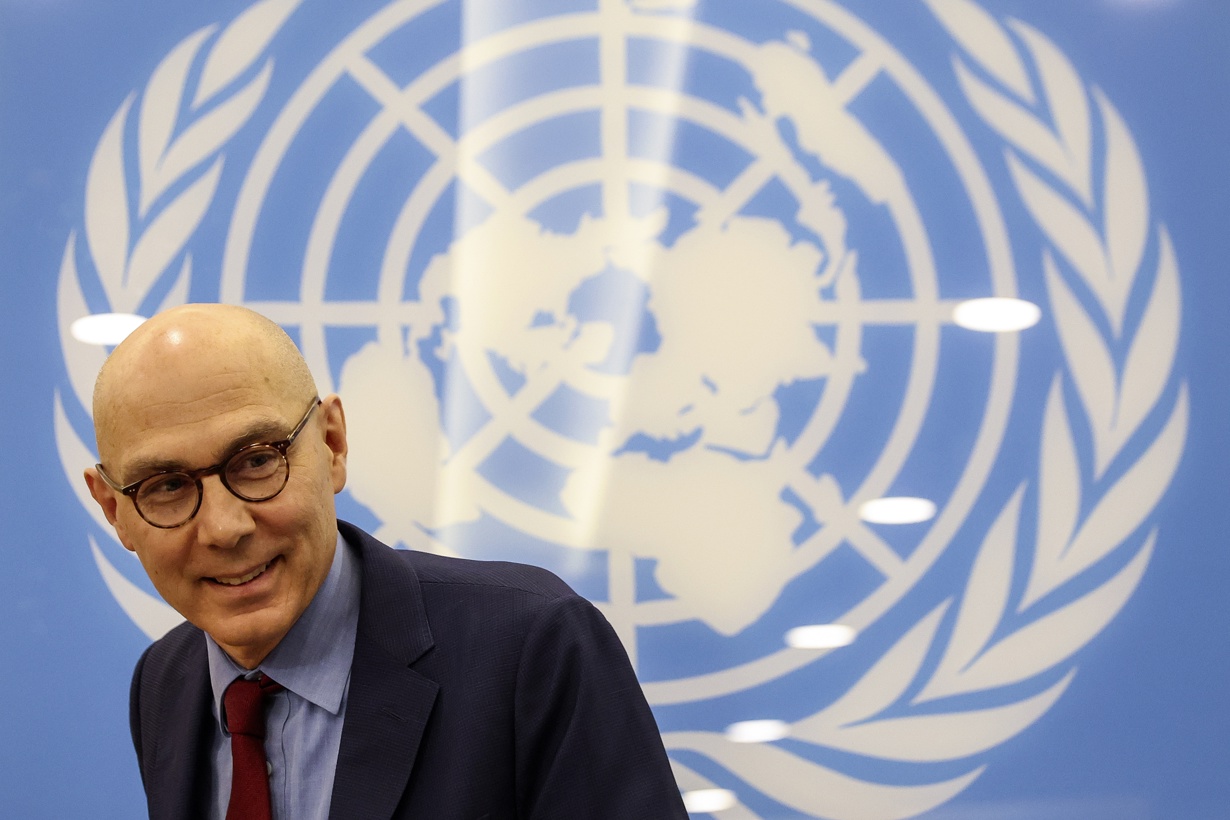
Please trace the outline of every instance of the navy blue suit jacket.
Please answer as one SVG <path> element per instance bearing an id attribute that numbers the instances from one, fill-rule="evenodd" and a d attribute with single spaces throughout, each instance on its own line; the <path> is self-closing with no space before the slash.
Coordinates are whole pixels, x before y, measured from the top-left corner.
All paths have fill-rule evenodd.
<path id="1" fill-rule="evenodd" d="M 407 818 L 422 820 L 683 820 L 686 815 L 655 724 L 622 646 L 602 615 L 551 573 L 525 565 L 461 560 L 392 549 L 343 521 L 338 527 L 362 562 L 360 615 L 330 815 L 333 820 Z M 204 639 L 199 629 L 184 623 L 148 648 L 135 669 L 129 719 L 152 819 L 171 820 L 203 816 L 208 799 L 211 730 L 210 688 Z"/>

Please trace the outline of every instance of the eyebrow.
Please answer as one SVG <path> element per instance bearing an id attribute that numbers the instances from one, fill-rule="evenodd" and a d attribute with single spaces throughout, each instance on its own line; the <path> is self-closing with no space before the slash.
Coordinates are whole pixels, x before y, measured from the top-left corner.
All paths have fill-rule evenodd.
<path id="1" fill-rule="evenodd" d="M 227 444 L 218 451 L 223 454 L 214 464 L 223 462 L 232 454 L 242 448 L 253 444 L 274 442 L 283 440 L 290 432 L 283 432 L 284 422 L 269 420 L 261 420 L 254 423 L 241 433 L 231 438 Z M 202 468 L 190 467 L 179 460 L 156 458 L 144 458 L 134 461 L 128 468 L 129 475 L 141 477 L 124 482 L 127 484 L 158 473 L 188 471 Z"/>

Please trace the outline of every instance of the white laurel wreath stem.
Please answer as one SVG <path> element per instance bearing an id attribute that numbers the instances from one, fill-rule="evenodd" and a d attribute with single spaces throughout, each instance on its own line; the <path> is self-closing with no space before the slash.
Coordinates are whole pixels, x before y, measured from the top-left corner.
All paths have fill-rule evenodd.
<path id="1" fill-rule="evenodd" d="M 1010 21 L 1010 26 L 1026 44 L 1038 70 L 1044 106 L 1049 109 L 1057 142 L 1062 146 L 1066 162 L 1054 169 L 1068 184 L 1072 192 L 1077 195 L 1085 208 L 1093 208 L 1092 152 L 1093 148 L 1090 111 L 1084 85 L 1077 71 L 1057 47 L 1033 28 L 1019 21 Z"/>
<path id="2" fill-rule="evenodd" d="M 1093 180 L 1092 139 L 1086 94 L 1074 69 L 1052 44 L 1027 25 L 1011 23 L 1036 67 L 1053 126 L 957 62 L 955 71 L 974 109 L 1017 150 L 1007 152 L 1008 166 L 1024 204 L 1046 236 L 1093 293 L 1112 330 L 1108 337 L 1074 294 L 1049 251 L 1042 261 L 1052 308 L 1069 372 L 1095 443 L 1094 478 L 1102 476 L 1157 405 L 1168 382 L 1177 348 L 1179 313 L 1177 266 L 1167 233 L 1159 229 L 1158 260 L 1145 312 L 1134 333 L 1125 328 L 1125 311 L 1130 297 L 1148 282 L 1139 278 L 1149 233 L 1147 191 L 1139 155 L 1118 114 L 1099 92 L 1094 92 L 1105 134 L 1103 222 L 1096 225 L 1090 209 Z M 1066 662 L 1118 614 L 1142 577 L 1156 540 L 1155 530 L 1120 569 L 1095 589 L 991 643 L 1009 608 L 1009 591 L 1017 544 L 1022 487 L 1004 508 L 980 548 L 945 656 L 914 702 L 1017 684 Z M 1187 393 L 1181 386 L 1164 426 L 1133 464 L 1080 515 L 1082 476 L 1060 377 L 1055 379 L 1048 397 L 1043 422 L 1037 539 L 1021 612 L 1110 557 L 1150 517 L 1177 467 L 1186 435 Z M 983 47 L 965 41 L 973 30 L 952 24 L 958 7 L 971 8 L 965 0 L 934 0 L 947 18 L 946 26 L 982 71 L 997 77 L 1004 71 L 985 64 Z M 1026 158 L 1067 184 L 1066 196 L 1026 163 Z M 1129 351 L 1121 373 L 1114 364 L 1114 343 L 1126 343 Z"/>
<path id="3" fill-rule="evenodd" d="M 953 712 L 949 711 L 877 720 L 862 724 L 840 727 L 823 734 L 818 733 L 806 738 L 818 745 L 873 758 L 911 763 L 928 763 L 961 760 L 997 747 L 1026 729 L 1050 709 L 1067 688 L 1075 674 L 1075 670 L 1039 694 L 1003 706 Z"/>
<path id="4" fill-rule="evenodd" d="M 93 536 L 88 536 L 89 545 L 96 564 L 105 583 L 130 619 L 152 640 L 158 639 L 183 621 L 183 617 L 159 598 L 146 592 L 128 579 L 111 564 L 97 544 Z"/>
<path id="5" fill-rule="evenodd" d="M 808 816 L 818 816 L 840 820 L 896 820 L 913 816 L 945 803 L 970 785 L 981 773 L 983 766 L 952 779 L 918 786 L 899 786 L 870 782 L 835 771 L 769 744 L 738 744 L 729 742 L 723 735 L 709 732 L 667 732 L 662 737 L 670 749 L 698 751 L 726 768 L 751 786 L 779 802 Z"/>
<path id="6" fill-rule="evenodd" d="M 1001 617 L 1007 609 L 1013 574 L 1014 558 L 1018 548 L 1017 538 L 1024 487 L 1020 487 L 1000 512 L 985 536 L 971 571 L 956 623 L 942 659 L 934 674 L 917 698 L 918 703 L 957 693 L 965 688 L 959 683 L 965 671 L 990 642 Z"/>
<path id="7" fill-rule="evenodd" d="M 1027 103 L 1033 104 L 1035 99 L 1028 71 L 1010 39 L 992 15 L 975 3 L 964 0 L 924 0 L 940 23 L 945 27 L 953 40 L 964 45 L 976 62 L 1002 85 Z"/>
<path id="8" fill-rule="evenodd" d="M 141 94 L 137 126 L 135 184 L 138 195 L 134 208 L 125 151 L 126 135 L 137 94 L 130 95 L 118 108 L 100 138 L 87 173 L 84 220 L 85 247 L 106 299 L 105 312 L 139 313 L 156 284 L 173 275 L 169 291 L 155 310 L 187 302 L 192 276 L 191 254 L 183 252 L 214 201 L 224 162 L 222 151 L 233 136 L 247 123 L 267 93 L 273 68 L 272 58 L 254 67 L 300 0 L 261 0 L 226 27 L 207 52 L 189 117 L 181 111 L 192 69 L 217 26 L 204 27 L 181 41 L 160 63 Z M 58 312 L 59 328 L 73 395 L 88 414 L 93 380 L 106 355 L 102 348 L 89 348 L 71 337 L 70 323 L 92 312 L 84 296 L 77 264 L 78 245 L 75 232 L 67 240 L 59 278 Z M 131 619 L 153 639 L 182 620 L 168 605 L 125 578 L 91 537 L 90 547 L 106 584 Z M 62 392 L 57 392 L 54 408 L 56 437 L 63 470 L 84 508 L 92 514 L 101 531 L 110 534 L 109 526 L 85 491 L 80 474 L 97 460 L 92 448 L 68 420 Z M 182 263 L 172 272 L 173 263 L 182 256 Z"/>
<path id="9" fill-rule="evenodd" d="M 1180 332 L 1181 302 L 1177 262 L 1168 232 L 1164 228 L 1159 231 L 1159 259 L 1154 286 L 1134 340 L 1131 344 L 1123 368 L 1110 448 L 1117 453 L 1156 405 L 1166 386 L 1171 366 L 1177 354 Z"/>
<path id="10" fill-rule="evenodd" d="M 1142 525 L 1158 503 L 1178 465 L 1186 435 L 1188 401 L 1186 389 L 1182 389 L 1167 423 L 1154 441 L 1128 470 L 1099 498 L 1050 566 L 1039 566 L 1039 573 L 1045 572 L 1050 577 L 1037 583 L 1034 600 L 1097 564 Z"/>
<path id="11" fill-rule="evenodd" d="M 1052 383 L 1045 409 L 1038 481 L 1039 505 L 1037 540 L 1027 586 L 1024 592 L 1022 605 L 1027 608 L 1071 578 L 1058 571 L 1065 551 L 1076 528 L 1082 503 L 1082 483 L 1075 440 L 1063 395 L 1062 377 L 1057 375 Z"/>
<path id="12" fill-rule="evenodd" d="M 159 64 L 147 85 L 140 105 L 138 150 L 139 176 L 142 181 L 138 214 L 144 216 L 153 200 L 165 187 L 165 182 L 159 179 L 159 167 L 171 140 L 181 107 L 183 91 L 188 79 L 188 73 L 203 42 L 214 30 L 215 26 L 208 26 L 197 31 L 177 45 Z"/>
<path id="13" fill-rule="evenodd" d="M 206 60 L 192 105 L 194 110 L 210 101 L 252 65 L 266 50 L 273 39 L 302 0 L 266 0 L 254 4 L 238 16 L 221 34 Z"/>
<path id="14" fill-rule="evenodd" d="M 1134 141 L 1120 115 L 1099 90 L 1094 88 L 1093 93 L 1100 112 L 1106 143 L 1105 179 L 1102 200 L 1105 216 L 1103 227 L 1108 257 L 1110 275 L 1124 296 L 1128 293 L 1143 259 L 1149 234 L 1148 190 L 1142 163 Z"/>
<path id="15" fill-rule="evenodd" d="M 866 674 L 840 698 L 824 710 L 794 724 L 791 735 L 825 745 L 838 745 L 831 737 L 834 727 L 849 726 L 874 718 L 900 699 L 919 672 L 936 637 L 942 619 L 950 604 L 945 602 L 922 618 L 878 660 Z"/>
<path id="16" fill-rule="evenodd" d="M 1110 351 L 1090 314 L 1084 310 L 1077 297 L 1063 279 L 1051 255 L 1048 251 L 1043 257 L 1043 269 L 1052 313 L 1061 345 L 1069 360 L 1069 370 L 1093 437 L 1096 473 L 1101 475 L 1113 455 L 1110 433 L 1114 420 L 1117 386 L 1116 368 Z"/>
<path id="17" fill-rule="evenodd" d="M 84 222 L 88 249 L 112 311 L 119 312 L 132 312 L 136 306 L 127 289 L 127 251 L 130 233 L 127 190 L 123 158 L 123 134 L 128 112 L 134 99 L 131 95 L 120 107 L 106 127 L 94 154 L 87 174 Z M 78 317 L 68 317 L 69 322 Z"/>
<path id="18" fill-rule="evenodd" d="M 221 151 L 250 118 L 268 91 L 273 62 L 269 58 L 253 77 L 221 97 L 219 92 L 253 67 L 298 1 L 266 0 L 253 6 L 223 31 L 206 55 L 202 80 L 209 88 L 198 87 L 193 112 L 210 102 L 213 106 L 183 123 L 181 109 L 192 68 L 216 26 L 204 27 L 181 41 L 160 63 L 142 93 L 138 121 L 136 188 L 139 193 L 135 216 L 131 212 L 127 169 L 124 152 L 125 134 L 135 95 L 124 102 L 110 121 L 95 152 L 87 178 L 85 223 L 88 248 L 112 312 L 136 312 L 172 261 L 182 253 L 214 200 L 223 162 Z M 131 235 L 132 227 L 165 197 L 158 210 L 134 241 Z M 203 165 L 206 169 L 189 182 L 189 177 Z"/>
<path id="19" fill-rule="evenodd" d="M 62 258 L 57 290 L 57 314 L 59 318 L 58 327 L 61 349 L 65 354 L 65 365 L 73 393 L 81 407 L 91 407 L 94 380 L 106 357 L 106 351 L 99 346 L 86 344 L 73 337 L 71 333 L 71 321 L 77 317 L 89 315 L 90 311 L 82 289 L 76 265 L 77 235 L 74 231 L 69 235 Z"/>

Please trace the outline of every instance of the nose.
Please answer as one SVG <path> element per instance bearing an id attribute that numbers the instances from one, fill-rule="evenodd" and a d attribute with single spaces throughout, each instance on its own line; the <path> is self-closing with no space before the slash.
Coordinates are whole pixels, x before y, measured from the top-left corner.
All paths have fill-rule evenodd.
<path id="1" fill-rule="evenodd" d="M 254 530 L 255 524 L 248 502 L 235 496 L 223 485 L 219 476 L 210 474 L 201 480 L 201 503 L 195 519 L 198 539 L 203 545 L 227 549 L 236 546 L 240 540 Z"/>

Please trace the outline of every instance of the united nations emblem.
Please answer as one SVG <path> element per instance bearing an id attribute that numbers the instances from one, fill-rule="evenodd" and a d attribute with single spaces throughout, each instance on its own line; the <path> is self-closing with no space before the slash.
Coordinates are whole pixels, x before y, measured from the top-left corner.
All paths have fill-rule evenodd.
<path id="1" fill-rule="evenodd" d="M 435 0 L 392 1 L 329 45 L 297 78 L 283 74 L 291 21 L 323 10 L 291 0 L 262 0 L 224 28 L 205 28 L 180 42 L 116 114 L 99 141 L 89 173 L 82 231 L 67 239 L 58 302 L 69 382 L 56 398 L 57 442 L 70 481 L 93 459 L 82 420 L 102 352 L 72 340 L 67 326 L 92 312 L 149 313 L 193 298 L 248 304 L 295 334 L 324 391 L 343 393 L 351 431 L 352 482 L 339 504 L 390 543 L 438 552 L 529 561 L 552 568 L 602 607 L 634 658 L 684 789 L 728 788 L 741 804 L 728 817 L 905 818 L 950 801 L 995 760 L 992 750 L 1040 719 L 1074 679 L 1077 654 L 1128 602 L 1157 543 L 1152 515 L 1176 469 L 1186 435 L 1187 389 L 1173 371 L 1179 328 L 1178 265 L 1165 228 L 1151 220 L 1142 163 L 1125 122 L 1043 33 L 963 0 L 929 0 L 912 12 L 933 41 L 893 39 L 837 1 L 775 0 L 755 5 L 609 0 L 550 12 L 517 5 L 472 19 Z M 174 622 L 100 524 L 88 541 L 106 584 L 137 625 L 153 636 Z M 957 305 L 977 297 L 1023 298 L 1042 306 L 1043 322 L 1021 333 L 982 334 L 953 323 Z M 859 513 L 867 502 L 897 495 L 930 498 L 936 515 L 908 525 L 877 524 Z M 798 649 L 782 643 L 789 628 L 840 623 L 860 637 L 842 649 Z M 753 717 L 778 721 L 774 742 L 735 743 L 724 727 Z"/>

